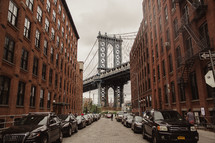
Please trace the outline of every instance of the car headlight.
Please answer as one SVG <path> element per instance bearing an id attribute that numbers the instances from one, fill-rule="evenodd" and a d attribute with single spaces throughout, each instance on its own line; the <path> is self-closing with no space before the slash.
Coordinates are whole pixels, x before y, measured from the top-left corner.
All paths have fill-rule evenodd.
<path id="1" fill-rule="evenodd" d="M 40 136 L 40 133 L 30 133 L 29 137 L 28 138 L 28 139 L 32 139 L 37 137 Z"/>
<path id="2" fill-rule="evenodd" d="M 157 130 L 160 131 L 168 131 L 168 128 L 165 126 L 157 126 Z"/>
<path id="3" fill-rule="evenodd" d="M 190 129 L 190 131 L 197 131 L 196 127 L 195 126 L 191 126 Z"/>

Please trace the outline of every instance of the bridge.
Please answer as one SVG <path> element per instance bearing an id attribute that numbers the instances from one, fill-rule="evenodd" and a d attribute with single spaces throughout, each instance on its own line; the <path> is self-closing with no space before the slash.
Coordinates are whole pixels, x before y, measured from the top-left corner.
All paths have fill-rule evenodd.
<path id="1" fill-rule="evenodd" d="M 109 88 L 112 88 L 114 92 L 114 108 L 121 107 L 121 105 L 124 101 L 124 85 L 127 84 L 130 79 L 130 68 L 129 55 L 135 36 L 136 38 L 136 32 L 121 34 L 123 35 L 106 35 L 108 34 L 103 35 L 99 32 L 96 42 L 98 41 L 98 50 L 94 51 L 94 55 L 84 70 L 83 92 L 87 92 L 93 90 L 98 89 L 98 105 L 100 106 L 107 107 L 109 106 L 108 99 L 108 92 Z M 91 50 L 86 59 L 90 58 L 90 55 L 93 50 L 92 50 L 96 44 L 94 44 L 94 45 Z M 91 68 L 92 69 L 89 73 L 88 76 L 85 72 L 86 70 Z M 96 63 L 94 67 L 93 68 L 92 64 L 93 59 Z M 98 57 L 97 59 L 95 58 Z"/>

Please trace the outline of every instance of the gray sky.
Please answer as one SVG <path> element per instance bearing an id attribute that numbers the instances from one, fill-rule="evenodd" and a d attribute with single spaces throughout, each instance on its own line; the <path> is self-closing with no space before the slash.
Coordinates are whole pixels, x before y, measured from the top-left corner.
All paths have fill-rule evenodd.
<path id="1" fill-rule="evenodd" d="M 66 0 L 72 16 L 76 27 L 79 34 L 80 38 L 78 42 L 78 61 L 84 61 L 91 49 L 97 37 L 99 30 L 103 35 L 106 31 L 109 34 L 117 34 L 130 32 L 134 32 L 138 31 L 142 17 L 142 0 Z M 95 104 L 97 101 L 97 91 L 91 91 L 91 98 L 94 93 L 95 95 Z M 130 99 L 129 94 L 131 93 L 125 93 L 127 95 L 126 99 Z M 84 94 L 85 97 L 89 95 L 89 92 Z M 110 91 L 109 95 L 112 92 Z"/>

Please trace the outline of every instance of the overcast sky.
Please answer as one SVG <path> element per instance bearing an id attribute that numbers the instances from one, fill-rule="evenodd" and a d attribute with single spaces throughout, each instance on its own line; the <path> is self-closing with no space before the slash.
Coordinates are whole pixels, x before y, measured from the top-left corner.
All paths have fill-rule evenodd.
<path id="1" fill-rule="evenodd" d="M 77 30 L 79 34 L 80 38 L 78 42 L 78 61 L 84 61 L 91 49 L 96 39 L 100 30 L 103 35 L 106 31 L 109 34 L 117 34 L 131 32 L 137 32 L 139 28 L 142 17 L 142 0 L 66 0 L 75 24 Z M 91 95 L 95 94 L 96 95 L 98 91 L 91 91 Z M 97 95 L 96 97 L 94 102 L 97 103 Z M 83 95 L 88 96 L 88 92 Z M 128 99 L 130 98 L 129 95 L 126 95 Z M 125 93 L 129 94 L 131 93 Z"/>

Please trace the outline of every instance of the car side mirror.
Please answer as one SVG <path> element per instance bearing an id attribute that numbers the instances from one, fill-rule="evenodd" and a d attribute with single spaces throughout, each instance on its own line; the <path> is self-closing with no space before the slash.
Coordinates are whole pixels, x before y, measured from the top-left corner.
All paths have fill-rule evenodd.
<path id="1" fill-rule="evenodd" d="M 54 120 L 50 120 L 50 124 L 54 124 L 56 122 Z"/>
<path id="2" fill-rule="evenodd" d="M 148 118 L 152 121 L 153 121 L 153 117 Z"/>

